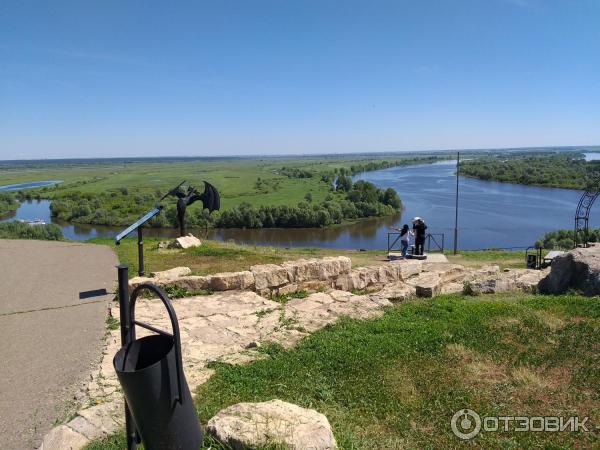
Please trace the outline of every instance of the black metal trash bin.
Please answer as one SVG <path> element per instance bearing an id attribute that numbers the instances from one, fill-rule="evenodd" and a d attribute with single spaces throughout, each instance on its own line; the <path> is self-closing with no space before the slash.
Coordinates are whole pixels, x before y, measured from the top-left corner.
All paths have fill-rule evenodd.
<path id="1" fill-rule="evenodd" d="M 152 285 L 142 285 L 133 292 L 130 307 L 131 330 L 136 324 L 160 333 L 132 341 L 117 352 L 112 361 L 137 429 L 146 450 L 198 450 L 202 445 L 203 437 L 197 415 L 182 368 L 180 340 L 178 326 L 174 311 L 168 299 L 161 290 Z M 169 313 L 173 329 L 173 335 L 135 320 L 134 312 L 135 302 L 138 292 L 144 288 L 158 293 Z"/>

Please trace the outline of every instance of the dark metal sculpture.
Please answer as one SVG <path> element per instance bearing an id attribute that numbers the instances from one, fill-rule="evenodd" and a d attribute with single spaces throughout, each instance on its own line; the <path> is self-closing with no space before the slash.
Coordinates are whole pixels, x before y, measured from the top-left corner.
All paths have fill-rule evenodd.
<path id="1" fill-rule="evenodd" d="M 574 240 L 574 247 L 588 247 L 589 231 L 589 215 L 592 207 L 600 194 L 600 173 L 594 171 L 589 174 L 585 189 L 578 203 L 575 215 Z"/>
<path id="2" fill-rule="evenodd" d="M 579 200 L 575 216 L 574 243 L 574 247 L 588 247 L 589 225 L 589 215 L 592 207 L 597 198 L 600 194 L 598 191 L 585 191 Z"/>
<path id="3" fill-rule="evenodd" d="M 205 188 L 203 193 L 198 192 L 194 186 L 188 186 L 187 192 L 181 189 L 181 184 L 176 188 L 170 191 L 167 195 L 172 195 L 178 197 L 177 208 L 180 236 L 185 236 L 186 232 L 185 227 L 185 214 L 187 206 L 199 200 L 201 200 L 203 204 L 203 209 L 207 209 L 211 212 L 220 209 L 220 195 L 216 188 L 204 180 Z"/>

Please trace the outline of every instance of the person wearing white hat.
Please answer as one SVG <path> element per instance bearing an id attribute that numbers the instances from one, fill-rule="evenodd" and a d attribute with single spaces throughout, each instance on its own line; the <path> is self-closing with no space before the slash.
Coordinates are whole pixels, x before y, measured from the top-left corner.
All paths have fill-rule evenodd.
<path id="1" fill-rule="evenodd" d="M 413 220 L 413 228 L 415 235 L 415 255 L 423 255 L 424 250 L 425 236 L 426 231 L 427 227 L 423 219 L 419 217 L 415 217 Z"/>

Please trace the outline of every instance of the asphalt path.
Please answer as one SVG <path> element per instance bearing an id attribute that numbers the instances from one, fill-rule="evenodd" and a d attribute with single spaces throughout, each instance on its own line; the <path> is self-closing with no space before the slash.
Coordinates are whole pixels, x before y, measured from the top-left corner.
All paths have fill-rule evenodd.
<path id="1" fill-rule="evenodd" d="M 0 449 L 15 450 L 36 448 L 47 431 L 74 408 L 74 397 L 89 375 L 91 367 L 98 363 L 102 355 L 102 344 L 106 329 L 107 307 L 116 290 L 116 256 L 110 247 L 80 243 L 22 240 L 0 240 L 0 437 Z"/>

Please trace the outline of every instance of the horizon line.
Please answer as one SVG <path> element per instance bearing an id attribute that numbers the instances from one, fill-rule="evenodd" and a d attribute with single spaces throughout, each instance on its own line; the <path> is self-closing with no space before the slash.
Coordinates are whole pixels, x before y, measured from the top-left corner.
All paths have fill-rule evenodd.
<path id="1" fill-rule="evenodd" d="M 569 149 L 573 150 L 591 148 L 600 148 L 600 144 L 593 144 L 589 145 L 573 145 L 509 147 L 493 147 L 481 148 L 477 147 L 467 148 L 439 149 L 417 150 L 398 150 L 369 152 L 369 151 L 359 152 L 302 153 L 278 154 L 233 154 L 224 156 L 222 155 L 173 155 L 151 156 L 136 156 L 114 157 L 109 156 L 101 157 L 65 157 L 31 158 L 0 160 L 0 163 L 21 162 L 52 161 L 77 160 L 122 160 L 145 159 L 203 159 L 216 158 L 220 159 L 235 158 L 275 158 L 298 157 L 335 156 L 352 156 L 367 155 L 377 156 L 401 154 L 424 153 L 477 152 L 502 151 L 537 150 L 554 150 Z"/>

